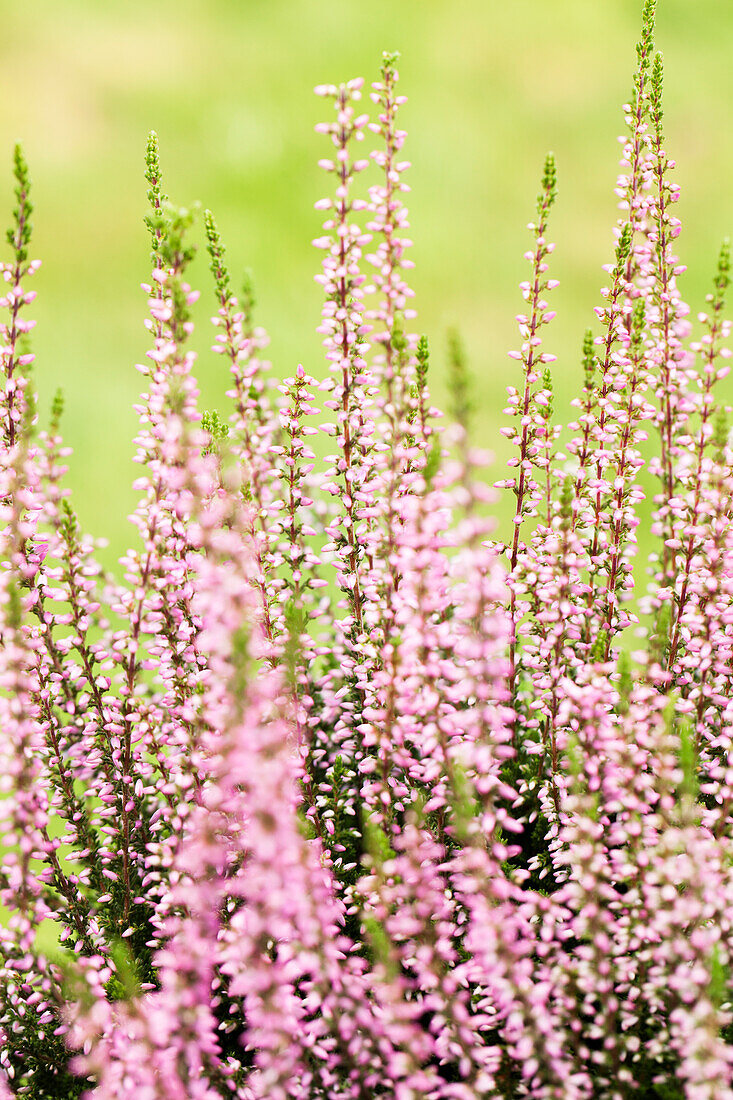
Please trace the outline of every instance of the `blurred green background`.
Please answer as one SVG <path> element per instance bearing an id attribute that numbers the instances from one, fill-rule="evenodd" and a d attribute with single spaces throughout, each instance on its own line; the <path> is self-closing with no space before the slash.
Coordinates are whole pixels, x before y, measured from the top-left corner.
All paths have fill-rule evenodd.
<path id="1" fill-rule="evenodd" d="M 360 76 L 376 80 L 382 49 L 402 51 L 401 88 L 410 98 L 402 117 L 408 131 L 409 183 L 419 327 L 431 339 L 436 369 L 432 388 L 441 402 L 446 328 L 457 323 L 465 340 L 475 380 L 476 441 L 506 458 L 498 430 L 506 387 L 516 369 L 505 353 L 516 344 L 514 316 L 522 304 L 516 285 L 525 276 L 526 222 L 531 218 L 545 150 L 555 150 L 561 187 L 550 236 L 558 242 L 553 272 L 562 282 L 552 301 L 559 315 L 547 337 L 557 362 L 558 416 L 564 420 L 578 375 L 579 348 L 611 255 L 621 104 L 629 97 L 642 0 L 147 0 L 5 0 L 0 38 L 0 151 L 6 150 L 5 209 L 12 207 L 10 165 L 13 141 L 23 140 L 34 180 L 35 254 L 44 260 L 36 286 L 34 345 L 43 418 L 57 385 L 66 391 L 64 432 L 75 452 L 70 477 L 83 525 L 110 540 L 110 562 L 133 534 L 125 518 L 133 506 L 132 407 L 143 381 L 133 367 L 146 353 L 145 297 L 138 286 L 150 269 L 142 160 L 148 130 L 159 131 L 167 191 L 175 201 L 212 207 L 224 236 L 233 273 L 252 267 L 258 298 L 258 321 L 269 329 L 277 371 L 289 374 L 299 361 L 315 374 L 323 373 L 318 323 L 321 293 L 312 279 L 321 259 L 310 243 L 321 227 L 313 205 L 326 184 L 315 162 L 326 153 L 325 139 L 312 132 L 326 105 L 312 95 L 312 85 Z M 696 313 L 706 293 L 722 235 L 732 232 L 733 4 L 728 0 L 660 0 L 657 37 L 666 59 L 666 127 L 682 188 L 680 254 L 689 267 L 682 288 Z M 196 338 L 203 407 L 225 409 L 226 371 L 209 349 L 213 300 L 205 256 L 198 257 L 192 279 L 203 291 Z"/>

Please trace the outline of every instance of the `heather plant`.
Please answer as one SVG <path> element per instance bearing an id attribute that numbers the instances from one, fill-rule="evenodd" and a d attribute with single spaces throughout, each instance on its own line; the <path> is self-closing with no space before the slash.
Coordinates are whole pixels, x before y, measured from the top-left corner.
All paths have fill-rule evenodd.
<path id="1" fill-rule="evenodd" d="M 32 385 L 29 175 L 21 150 L 15 150 L 16 203 L 3 272 L 2 388 L 0 631 L 1 872 L 0 1097 L 163 1100 L 532 1098 L 733 1097 L 733 739 L 733 452 L 717 385 L 727 372 L 729 245 L 723 244 L 708 304 L 693 328 L 678 289 L 676 187 L 663 136 L 662 60 L 654 45 L 654 0 L 646 0 L 617 188 L 619 219 L 594 324 L 583 336 L 575 421 L 562 430 L 553 417 L 550 215 L 558 194 L 556 164 L 547 156 L 534 223 L 505 432 L 514 447 L 509 476 L 487 487 L 487 457 L 470 445 L 470 384 L 459 336 L 450 336 L 453 426 L 443 429 L 429 392 L 431 350 L 414 325 L 397 55 L 385 55 L 370 114 L 361 111 L 362 81 L 316 88 L 331 116 L 316 128 L 328 144 L 329 197 L 320 200 L 325 378 L 297 365 L 282 377 L 264 358 L 268 335 L 257 325 L 251 280 L 236 294 L 214 215 L 203 216 L 214 284 L 215 348 L 229 375 L 229 412 L 198 409 L 188 275 L 195 218 L 164 195 L 157 138 L 151 134 L 146 159 L 153 272 L 146 283 L 149 342 L 137 431 L 136 542 L 112 577 L 97 562 L 97 544 L 81 532 L 66 485 L 61 396 L 41 430 Z M 513 494 L 515 519 L 508 532 L 494 531 L 486 509 L 496 490 Z M 653 477 L 650 562 L 638 560 L 637 531 L 646 516 L 643 468 Z"/>

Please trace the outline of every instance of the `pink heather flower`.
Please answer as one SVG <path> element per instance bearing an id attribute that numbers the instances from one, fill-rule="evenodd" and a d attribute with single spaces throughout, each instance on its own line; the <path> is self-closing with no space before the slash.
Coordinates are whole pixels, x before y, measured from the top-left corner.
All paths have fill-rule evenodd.
<path id="1" fill-rule="evenodd" d="M 513 522 L 503 543 L 485 515 L 494 495 L 478 474 L 488 460 L 469 446 L 465 366 L 456 339 L 451 344 L 458 426 L 445 434 L 429 398 L 427 339 L 405 331 L 413 317 L 397 58 L 387 54 L 371 95 L 377 118 L 360 113 L 362 80 L 316 88 L 335 110 L 316 130 L 330 140 L 331 195 L 320 201 L 325 382 L 298 363 L 277 376 L 261 357 L 268 338 L 254 323 L 251 286 L 234 295 L 212 214 L 204 222 L 216 291 L 215 350 L 229 364 L 231 418 L 199 410 L 187 275 L 191 216 L 163 195 L 156 135 L 146 151 L 152 253 L 143 393 L 138 403 L 136 540 L 113 579 L 97 561 L 97 544 L 80 530 L 68 491 L 58 399 L 47 431 L 37 432 L 20 337 L 30 332 L 28 171 L 18 149 L 11 262 L 4 264 L 0 482 L 0 830 L 3 848 L 0 876 L 0 1097 L 282 1100 L 472 1100 L 484 1096 L 585 1100 L 673 1090 L 689 1100 L 732 1096 L 733 824 L 733 451 L 715 387 L 727 374 L 729 247 L 722 247 L 713 292 L 694 332 L 677 289 L 677 196 L 661 128 L 662 61 L 653 55 L 654 0 L 647 0 L 617 191 L 620 213 L 601 305 L 583 343 L 583 387 L 567 434 L 554 422 L 551 362 L 543 329 L 551 320 L 547 220 L 556 195 L 554 158 L 547 158 L 518 322 L 520 383 L 507 391 L 512 475 L 494 484 L 514 493 Z M 650 581 L 640 594 L 637 536 L 644 519 L 644 466 L 657 478 Z M 41 949 L 49 926 L 59 933 L 53 951 Z M 358 190 L 370 162 L 378 182 Z M 317 435 L 328 436 L 331 453 L 322 460 Z M 356 156 L 368 133 L 378 147 Z"/>

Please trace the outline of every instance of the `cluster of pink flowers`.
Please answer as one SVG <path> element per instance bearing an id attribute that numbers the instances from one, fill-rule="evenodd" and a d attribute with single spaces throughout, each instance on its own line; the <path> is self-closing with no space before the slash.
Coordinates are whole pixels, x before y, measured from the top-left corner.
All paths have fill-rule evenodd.
<path id="1" fill-rule="evenodd" d="M 428 390 L 429 344 L 414 332 L 397 58 L 387 54 L 371 95 L 377 119 L 360 112 L 362 80 L 316 89 L 335 113 L 317 129 L 333 146 L 321 165 L 333 180 L 321 235 L 325 377 L 319 380 L 299 365 L 280 381 L 262 357 L 268 336 L 254 324 L 252 294 L 234 295 L 218 230 L 209 211 L 204 220 L 216 291 L 215 348 L 230 372 L 231 417 L 199 410 L 191 343 L 190 218 L 163 195 L 156 136 L 147 147 L 153 274 L 145 284 L 150 342 L 139 406 L 137 540 L 114 577 L 105 573 L 70 504 L 57 398 L 48 430 L 40 431 L 29 367 L 30 204 L 27 165 L 16 149 L 17 202 L 3 277 L 0 526 L 0 1099 L 189 1100 L 392 1100 L 625 1100 L 628 1096 L 733 1099 L 733 452 L 715 385 L 727 373 L 729 250 L 724 244 L 708 306 L 694 331 L 678 290 L 676 188 L 662 130 L 662 62 L 653 45 L 655 0 L 647 0 L 617 192 L 620 214 L 596 328 L 585 334 L 576 421 L 563 431 L 553 420 L 550 292 L 554 289 L 549 221 L 557 190 L 554 158 L 546 159 L 515 353 L 521 384 L 509 390 L 506 434 L 517 450 L 498 489 L 514 494 L 514 523 L 503 542 L 487 518 L 486 456 L 470 447 L 462 350 L 452 341 L 456 424 L 443 433 Z M 638 593 L 637 532 L 645 510 L 644 467 L 653 475 L 651 578 Z M 378 148 L 356 156 L 369 132 Z"/>

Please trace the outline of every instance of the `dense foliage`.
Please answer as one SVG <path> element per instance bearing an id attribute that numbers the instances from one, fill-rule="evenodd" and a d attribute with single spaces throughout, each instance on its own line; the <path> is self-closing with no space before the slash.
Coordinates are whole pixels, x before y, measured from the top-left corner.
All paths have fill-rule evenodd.
<path id="1" fill-rule="evenodd" d="M 733 452 L 714 386 L 725 375 L 729 249 L 723 246 L 713 289 L 695 335 L 677 289 L 675 188 L 662 130 L 662 57 L 653 50 L 654 0 L 647 0 L 617 190 L 620 216 L 596 325 L 584 338 L 578 419 L 562 434 L 552 417 L 552 355 L 543 349 L 550 311 L 548 219 L 557 194 L 554 159 L 548 156 L 537 206 L 517 361 L 523 381 L 509 392 L 511 477 L 496 483 L 517 501 L 511 536 L 498 542 L 486 517 L 487 490 L 465 430 L 470 401 L 460 342 L 450 338 L 455 427 L 442 434 L 428 391 L 429 348 L 413 329 L 396 58 L 388 55 L 371 94 L 377 118 L 359 113 L 362 81 L 316 89 L 336 111 L 318 130 L 330 141 L 331 196 L 323 201 L 322 332 L 330 374 L 319 382 L 300 367 L 280 382 L 262 357 L 267 335 L 253 323 L 252 289 L 234 294 L 212 214 L 204 221 L 216 291 L 216 349 L 230 369 L 232 417 L 198 410 L 190 338 L 192 216 L 164 196 L 155 135 L 146 155 L 153 266 L 147 294 L 151 345 L 139 407 L 137 545 L 122 560 L 122 579 L 104 575 L 65 490 L 60 398 L 47 431 L 38 431 L 28 344 L 30 205 L 27 165 L 16 150 L 17 197 L 5 281 L 2 359 L 0 747 L 2 786 L 0 1097 L 184 1100 L 225 1098 L 516 1098 L 733 1097 L 733 1024 L 729 988 L 733 927 Z M 654 481 L 650 580 L 635 559 L 644 466 Z M 358 177 L 371 163 L 380 179 L 359 196 Z M 310 441 L 325 432 L 334 451 L 322 462 Z M 359 160 L 357 145 L 371 131 L 377 150 Z"/>

